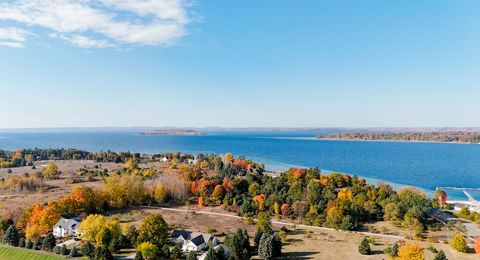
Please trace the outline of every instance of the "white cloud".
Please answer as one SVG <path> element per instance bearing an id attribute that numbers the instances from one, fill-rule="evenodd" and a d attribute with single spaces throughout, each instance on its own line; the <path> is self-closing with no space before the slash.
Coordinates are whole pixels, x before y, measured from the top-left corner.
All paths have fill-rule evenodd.
<path id="1" fill-rule="evenodd" d="M 188 10 L 189 4 L 184 0 L 14 0 L 7 3 L 0 3 L 0 20 L 17 22 L 29 26 L 43 27 L 55 34 L 56 38 L 65 40 L 82 47 L 87 47 L 99 48 L 115 46 L 123 44 L 163 46 L 175 43 L 183 36 L 187 34 L 186 26 L 191 23 Z"/>
<path id="2" fill-rule="evenodd" d="M 27 35 L 31 34 L 31 33 L 25 30 L 19 28 L 11 27 L 3 27 L 5 28 L 0 27 L 0 45 L 5 46 L 16 48 L 20 48 L 24 47 L 24 43 L 27 39 Z"/>

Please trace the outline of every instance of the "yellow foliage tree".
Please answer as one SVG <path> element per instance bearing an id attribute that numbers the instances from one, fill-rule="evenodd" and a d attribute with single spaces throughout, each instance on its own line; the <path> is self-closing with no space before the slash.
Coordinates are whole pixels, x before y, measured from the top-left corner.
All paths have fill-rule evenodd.
<path id="1" fill-rule="evenodd" d="M 411 243 L 407 243 L 399 248 L 398 253 L 398 260 L 424 260 L 425 258 L 424 253 L 424 249 L 418 245 L 416 244 Z"/>
<path id="2" fill-rule="evenodd" d="M 154 194 L 154 198 L 157 203 L 164 203 L 166 200 L 168 193 L 165 187 L 162 183 L 158 183 L 155 189 Z"/>
<path id="3" fill-rule="evenodd" d="M 145 197 L 146 193 L 142 178 L 140 176 L 130 175 L 113 175 L 113 176 L 106 178 L 103 190 L 110 205 L 115 208 L 123 208 L 128 206 L 137 205 L 141 204 Z"/>
<path id="4" fill-rule="evenodd" d="M 338 194 L 338 199 L 344 199 L 350 201 L 351 201 L 353 197 L 352 192 L 350 189 L 345 188 L 341 190 Z"/>
<path id="5" fill-rule="evenodd" d="M 53 163 L 49 163 L 42 171 L 43 175 L 47 178 L 53 178 L 57 177 L 59 173 L 58 171 L 58 167 L 55 163 L 51 162 Z"/>
<path id="6" fill-rule="evenodd" d="M 281 211 L 280 206 L 276 201 L 274 204 L 274 213 L 276 214 L 280 214 L 280 209 Z"/>
<path id="7" fill-rule="evenodd" d="M 457 233 L 452 239 L 450 242 L 451 247 L 455 250 L 459 252 L 464 252 L 464 253 L 468 252 L 468 245 L 465 240 L 463 236 L 459 233 Z"/>
<path id="8" fill-rule="evenodd" d="M 81 234 L 81 238 L 86 241 L 100 245 L 102 241 L 104 232 L 103 231 L 104 229 L 108 229 L 113 238 L 117 236 L 121 233 L 121 228 L 118 220 L 112 219 L 114 220 L 109 220 L 102 215 L 93 214 L 88 216 L 85 220 L 81 222 L 78 228 L 78 232 Z"/>

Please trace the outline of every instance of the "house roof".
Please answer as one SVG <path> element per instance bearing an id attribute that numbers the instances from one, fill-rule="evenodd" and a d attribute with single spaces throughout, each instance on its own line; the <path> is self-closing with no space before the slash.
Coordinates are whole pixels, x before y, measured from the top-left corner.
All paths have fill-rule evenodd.
<path id="1" fill-rule="evenodd" d="M 198 235 L 196 236 L 191 238 L 190 240 L 194 245 L 199 246 L 205 243 L 206 243 L 202 235 Z"/>
<path id="2" fill-rule="evenodd" d="M 71 227 L 73 228 L 77 226 L 80 222 L 79 222 L 78 218 L 67 218 L 61 217 L 59 221 L 54 225 L 54 228 L 59 227 L 63 227 L 63 228 L 67 227 Z"/>
<path id="3" fill-rule="evenodd" d="M 175 238 L 179 238 L 180 236 L 187 240 L 190 239 L 192 232 L 184 230 L 174 230 L 172 234 L 172 237 Z"/>

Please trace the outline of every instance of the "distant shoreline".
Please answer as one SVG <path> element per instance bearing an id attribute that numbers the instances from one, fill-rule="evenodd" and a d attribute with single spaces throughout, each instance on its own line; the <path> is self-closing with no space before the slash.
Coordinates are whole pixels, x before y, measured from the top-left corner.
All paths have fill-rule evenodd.
<path id="1" fill-rule="evenodd" d="M 459 142 L 449 142 L 433 141 L 407 140 L 383 140 L 379 139 L 371 140 L 349 139 L 329 138 L 320 138 L 316 137 L 315 140 L 324 141 L 339 141 L 360 142 L 390 142 L 395 143 L 393 142 L 406 143 L 428 143 L 447 144 L 468 145 L 474 145 L 479 143 Z"/>

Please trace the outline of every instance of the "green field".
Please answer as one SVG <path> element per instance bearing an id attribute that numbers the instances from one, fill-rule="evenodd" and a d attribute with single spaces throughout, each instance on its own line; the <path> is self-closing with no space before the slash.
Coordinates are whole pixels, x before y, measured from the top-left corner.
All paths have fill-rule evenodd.
<path id="1" fill-rule="evenodd" d="M 15 248 L 9 247 L 2 247 L 4 246 L 0 247 L 0 260 L 21 260 L 25 259 L 32 260 L 54 260 L 63 259 L 65 258 L 57 257 L 59 256 L 49 255 L 48 253 L 41 251 L 36 251 L 28 249 Z"/>

